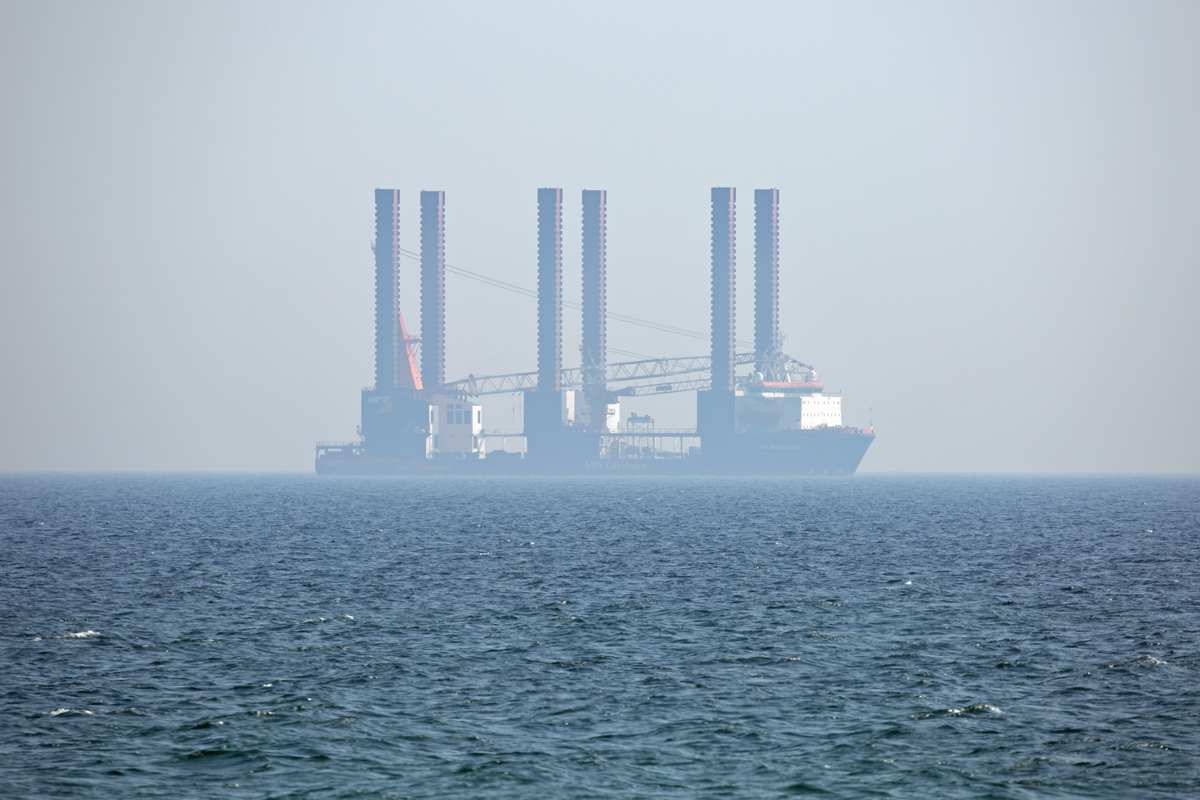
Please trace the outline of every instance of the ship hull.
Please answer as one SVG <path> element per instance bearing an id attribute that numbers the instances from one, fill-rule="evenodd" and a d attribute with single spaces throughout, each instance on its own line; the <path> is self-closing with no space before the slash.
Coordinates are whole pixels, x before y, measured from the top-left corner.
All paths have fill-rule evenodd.
<path id="1" fill-rule="evenodd" d="M 563 453 L 555 457 L 521 458 L 514 456 L 464 459 L 396 458 L 372 458 L 361 454 L 325 453 L 316 460 L 316 473 L 325 475 L 566 475 L 615 476 L 644 475 L 815 475 L 846 476 L 854 474 L 875 436 L 873 431 L 857 429 L 833 429 L 782 434 L 738 434 L 706 442 L 698 455 L 679 458 L 629 458 L 601 459 Z"/>

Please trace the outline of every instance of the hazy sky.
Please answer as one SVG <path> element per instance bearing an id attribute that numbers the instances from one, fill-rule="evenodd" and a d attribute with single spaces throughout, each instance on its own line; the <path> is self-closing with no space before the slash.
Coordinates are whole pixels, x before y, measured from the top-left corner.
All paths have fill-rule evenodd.
<path id="1" fill-rule="evenodd" d="M 707 331 L 709 308 L 709 188 L 737 187 L 739 339 L 751 339 L 753 188 L 778 187 L 781 199 L 781 317 L 788 349 L 843 395 L 847 422 L 879 429 L 862 470 L 1200 472 L 1200 46 L 1200 3 L 296 3 L 0 3 L 0 469 L 311 469 L 313 440 L 353 438 L 362 387 L 372 382 L 373 189 L 402 189 L 402 246 L 418 250 L 418 191 L 446 190 L 448 263 L 534 287 L 537 187 L 564 188 L 564 297 L 579 300 L 580 189 L 608 189 L 609 310 Z M 534 300 L 447 276 L 448 376 L 534 370 Z M 655 356 L 706 354 L 708 343 L 609 322 L 610 345 Z M 695 423 L 691 394 L 623 403 L 669 426 Z M 403 308 L 410 332 L 420 331 L 415 263 L 402 274 Z M 565 311 L 564 363 L 578 365 L 579 315 Z M 511 401 L 489 404 L 489 424 L 510 428 Z"/>

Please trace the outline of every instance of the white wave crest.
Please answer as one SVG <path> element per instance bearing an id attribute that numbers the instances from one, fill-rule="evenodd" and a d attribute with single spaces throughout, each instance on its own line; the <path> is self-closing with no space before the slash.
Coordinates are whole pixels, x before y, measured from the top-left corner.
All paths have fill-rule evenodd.
<path id="1" fill-rule="evenodd" d="M 87 631 L 71 632 L 54 638 L 65 639 L 80 639 L 91 638 L 100 635 L 99 632 L 92 630 L 85 630 Z"/>
<path id="2" fill-rule="evenodd" d="M 977 713 L 990 713 L 1003 714 L 1004 712 L 999 708 L 991 704 L 985 703 L 977 703 L 965 707 L 948 709 L 946 712 L 952 715 L 959 715 Z"/>

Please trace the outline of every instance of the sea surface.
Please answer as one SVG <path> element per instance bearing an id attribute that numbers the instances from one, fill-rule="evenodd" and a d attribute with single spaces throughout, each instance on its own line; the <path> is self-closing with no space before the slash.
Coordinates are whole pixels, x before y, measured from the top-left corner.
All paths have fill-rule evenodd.
<path id="1" fill-rule="evenodd" d="M 307 475 L 0 475 L 0 798 L 165 798 L 1068 798 L 1200 797 L 1200 479 L 1160 477 L 888 477 L 769 479 L 330 478 Z"/>

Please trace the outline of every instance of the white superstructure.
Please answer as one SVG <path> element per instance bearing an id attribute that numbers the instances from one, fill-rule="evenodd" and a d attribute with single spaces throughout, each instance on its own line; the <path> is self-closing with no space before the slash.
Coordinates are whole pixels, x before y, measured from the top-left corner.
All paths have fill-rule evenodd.
<path id="1" fill-rule="evenodd" d="M 433 397 L 436 414 L 431 434 L 433 453 L 454 454 L 469 457 L 482 457 L 484 453 L 484 441 L 482 437 L 482 408 L 479 404 L 443 395 Z"/>
<path id="2" fill-rule="evenodd" d="M 838 427 L 842 426 L 841 402 L 842 398 L 838 396 L 829 396 L 818 394 L 806 397 L 801 397 L 801 429 L 811 429 L 823 427 Z"/>
<path id="3" fill-rule="evenodd" d="M 823 387 L 816 383 L 751 383 L 737 391 L 735 398 L 735 432 L 740 433 L 772 433 L 842 427 L 841 397 L 821 394 Z"/>

